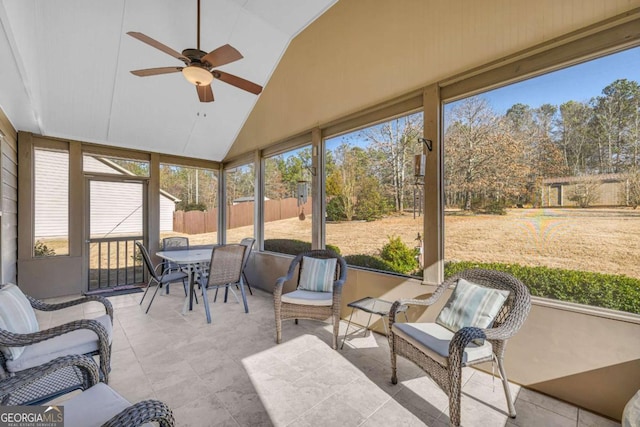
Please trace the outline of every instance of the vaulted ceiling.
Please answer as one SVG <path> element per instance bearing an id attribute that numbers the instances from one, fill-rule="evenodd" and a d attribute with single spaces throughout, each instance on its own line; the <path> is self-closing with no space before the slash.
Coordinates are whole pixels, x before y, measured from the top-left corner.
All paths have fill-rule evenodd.
<path id="1" fill-rule="evenodd" d="M 130 70 L 168 66 L 184 66 L 180 61 L 127 35 L 130 30 L 140 32 L 178 51 L 196 47 L 197 0 L 1 0 L 0 6 L 0 106 L 16 129 L 51 136 L 218 161 L 224 158 L 256 102 L 257 96 L 217 80 L 212 83 L 215 103 L 199 103 L 195 87 L 186 81 L 180 73 L 166 74 L 141 78 L 130 74 Z M 228 43 L 242 53 L 243 59 L 217 68 L 224 71 L 265 86 L 292 38 L 334 4 L 337 0 L 201 0 L 201 49 L 207 52 Z"/>

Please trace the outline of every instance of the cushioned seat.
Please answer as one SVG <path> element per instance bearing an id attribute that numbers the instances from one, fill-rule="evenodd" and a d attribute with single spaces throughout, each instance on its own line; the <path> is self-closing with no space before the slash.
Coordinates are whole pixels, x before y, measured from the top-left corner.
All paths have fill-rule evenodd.
<path id="1" fill-rule="evenodd" d="M 66 401 L 61 404 L 64 408 L 64 423 L 65 427 L 97 427 L 101 426 L 115 415 L 130 407 L 131 403 L 111 388 L 103 383 L 98 383 L 89 389 Z M 146 422 L 145 427 L 154 425 Z"/>
<path id="2" fill-rule="evenodd" d="M 392 327 L 393 332 L 418 348 L 424 348 L 425 352 L 431 358 L 444 366 L 448 366 L 449 350 L 450 342 L 454 335 L 453 332 L 438 324 L 434 323 L 394 323 Z M 492 345 L 486 340 L 481 346 L 471 342 L 464 350 L 462 361 L 463 365 L 474 361 L 490 357 L 492 353 Z"/>
<path id="3" fill-rule="evenodd" d="M 6 360 L 6 366 L 8 371 L 13 373 L 41 365 L 55 358 L 73 354 L 90 354 L 99 350 L 98 336 L 94 332 L 88 329 L 78 329 L 66 333 L 43 341 L 26 346 L 20 356 L 15 360 Z M 95 319 L 103 325 L 107 332 L 110 346 L 112 337 L 112 325 L 110 316 L 106 314 Z"/>
<path id="4" fill-rule="evenodd" d="M 285 303 L 296 304 L 301 304 L 319 306 L 331 306 L 333 302 L 333 292 L 317 292 L 298 289 L 289 293 L 283 294 L 281 301 Z"/>

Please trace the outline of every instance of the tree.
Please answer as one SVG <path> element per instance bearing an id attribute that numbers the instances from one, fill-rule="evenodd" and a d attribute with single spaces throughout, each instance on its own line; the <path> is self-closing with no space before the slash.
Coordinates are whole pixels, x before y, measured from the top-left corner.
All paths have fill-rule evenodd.
<path id="1" fill-rule="evenodd" d="M 484 99 L 479 97 L 472 97 L 466 99 L 451 111 L 451 123 L 445 134 L 445 179 L 450 190 L 462 195 L 462 208 L 471 211 L 473 199 L 503 201 L 516 199 L 524 192 L 529 168 L 525 161 L 523 143 L 511 135 L 509 122 L 495 114 Z"/>
<path id="2" fill-rule="evenodd" d="M 618 79 L 603 89 L 602 94 L 592 100 L 594 115 L 593 125 L 598 144 L 598 150 L 601 172 L 612 173 L 621 172 L 630 166 L 638 164 L 639 129 L 640 123 L 639 114 L 640 102 L 640 86 L 637 82 L 624 79 Z"/>
<path id="3" fill-rule="evenodd" d="M 378 159 L 383 166 L 380 170 L 383 174 L 382 181 L 389 186 L 392 199 L 396 211 L 400 212 L 404 210 L 404 201 L 410 181 L 413 177 L 412 170 L 413 155 L 423 151 L 417 140 L 423 134 L 423 116 L 421 112 L 407 116 L 400 117 L 365 129 L 359 132 L 359 137 L 370 141 L 370 155 Z"/>

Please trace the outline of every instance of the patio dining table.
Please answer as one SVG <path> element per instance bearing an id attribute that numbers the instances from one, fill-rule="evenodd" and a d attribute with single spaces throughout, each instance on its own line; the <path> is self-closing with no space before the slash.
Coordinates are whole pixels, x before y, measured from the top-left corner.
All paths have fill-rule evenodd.
<path id="1" fill-rule="evenodd" d="M 188 270 L 189 293 L 185 300 L 182 311 L 183 316 L 187 311 L 187 306 L 190 312 L 193 308 L 193 299 L 195 283 L 195 273 L 199 264 L 210 262 L 212 254 L 213 247 L 209 247 L 205 248 L 195 248 L 183 250 L 172 250 L 156 252 L 156 256 L 179 265 L 180 267 Z"/>

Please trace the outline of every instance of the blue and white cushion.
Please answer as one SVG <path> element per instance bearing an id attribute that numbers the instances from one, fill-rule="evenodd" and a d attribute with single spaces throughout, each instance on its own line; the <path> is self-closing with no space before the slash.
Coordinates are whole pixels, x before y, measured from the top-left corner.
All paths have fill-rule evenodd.
<path id="1" fill-rule="evenodd" d="M 481 286 L 460 278 L 451 296 L 437 318 L 436 323 L 454 332 L 464 327 L 489 328 L 493 323 L 495 318 L 509 295 L 509 291 L 489 288 Z"/>
<path id="2" fill-rule="evenodd" d="M 303 256 L 300 274 L 298 289 L 319 292 L 332 292 L 336 269 L 337 260 L 334 258 L 322 259 Z"/>
<path id="3" fill-rule="evenodd" d="M 38 332 L 39 328 L 35 313 L 28 300 L 19 287 L 14 284 L 5 284 L 0 287 L 0 328 L 13 333 L 24 334 Z M 0 349 L 8 360 L 16 360 L 23 352 L 25 347 L 0 347 Z"/>

